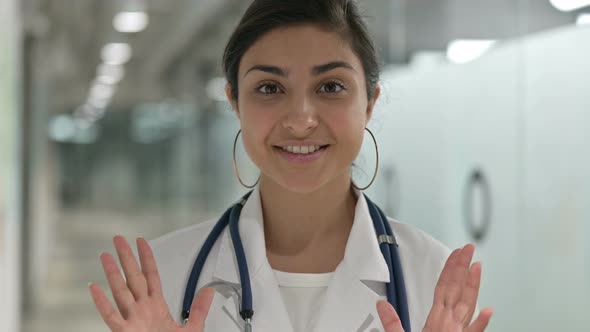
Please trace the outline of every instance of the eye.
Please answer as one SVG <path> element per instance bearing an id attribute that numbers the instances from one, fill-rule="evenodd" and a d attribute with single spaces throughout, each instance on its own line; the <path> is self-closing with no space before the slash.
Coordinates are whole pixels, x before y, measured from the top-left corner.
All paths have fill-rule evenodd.
<path id="1" fill-rule="evenodd" d="M 345 88 L 344 85 L 340 83 L 335 81 L 331 81 L 323 84 L 322 85 L 319 90 L 319 92 L 332 93 L 337 93 L 342 91 L 346 89 Z"/>
<path id="2" fill-rule="evenodd" d="M 277 85 L 272 83 L 265 83 L 258 85 L 256 88 L 257 91 L 265 95 L 270 95 L 280 93 L 282 92 L 281 88 Z"/>

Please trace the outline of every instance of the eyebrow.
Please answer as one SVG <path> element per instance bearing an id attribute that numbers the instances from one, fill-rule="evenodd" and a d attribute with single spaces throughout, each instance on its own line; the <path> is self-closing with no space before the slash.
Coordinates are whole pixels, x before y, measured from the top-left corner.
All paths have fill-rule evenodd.
<path id="1" fill-rule="evenodd" d="M 287 73 L 283 70 L 280 68 L 276 66 L 264 65 L 256 65 L 252 67 L 243 75 L 245 76 L 252 71 L 257 70 L 276 75 L 286 77 Z"/>
<path id="2" fill-rule="evenodd" d="M 343 61 L 334 61 L 336 62 L 332 62 L 321 65 L 315 66 L 313 67 L 312 72 L 315 75 L 319 75 L 321 74 L 337 68 L 341 68 L 348 69 L 354 71 L 355 71 L 353 67 L 348 63 Z"/>
<path id="3" fill-rule="evenodd" d="M 350 70 L 355 71 L 353 67 L 349 63 L 342 61 L 333 61 L 325 64 L 314 66 L 311 71 L 313 75 L 319 75 L 334 69 L 339 68 L 349 69 Z M 248 70 L 244 75 L 245 77 L 249 72 L 257 70 L 276 75 L 285 77 L 288 75 L 287 72 L 280 68 L 280 67 L 268 65 L 255 65 Z"/>

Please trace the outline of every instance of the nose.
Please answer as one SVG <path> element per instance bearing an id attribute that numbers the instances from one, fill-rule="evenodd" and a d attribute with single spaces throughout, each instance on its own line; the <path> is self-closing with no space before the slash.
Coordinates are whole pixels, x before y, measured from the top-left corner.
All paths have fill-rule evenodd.
<path id="1" fill-rule="evenodd" d="M 313 104 L 308 98 L 300 97 L 294 100 L 289 107 L 288 113 L 283 120 L 282 124 L 284 128 L 288 129 L 294 136 L 305 136 L 315 128 L 317 127 L 318 123 L 317 113 Z"/>

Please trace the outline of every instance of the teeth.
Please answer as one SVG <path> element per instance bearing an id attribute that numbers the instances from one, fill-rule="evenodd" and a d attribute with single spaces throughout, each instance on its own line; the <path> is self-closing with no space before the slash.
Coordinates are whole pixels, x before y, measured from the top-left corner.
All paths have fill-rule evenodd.
<path id="1" fill-rule="evenodd" d="M 283 150 L 293 153 L 298 154 L 308 154 L 313 153 L 321 148 L 319 147 L 321 146 L 285 146 L 287 147 L 282 147 Z"/>

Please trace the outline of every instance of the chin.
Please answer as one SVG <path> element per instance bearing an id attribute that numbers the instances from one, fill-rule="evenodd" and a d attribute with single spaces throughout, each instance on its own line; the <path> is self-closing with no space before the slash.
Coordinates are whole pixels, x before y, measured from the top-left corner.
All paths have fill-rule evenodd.
<path id="1" fill-rule="evenodd" d="M 275 181 L 281 186 L 291 192 L 299 194 L 307 194 L 312 193 L 316 191 L 322 187 L 325 183 L 318 181 L 318 178 L 306 177 L 302 178 L 298 177 L 290 177 L 287 179 L 281 179 L 281 181 Z"/>

